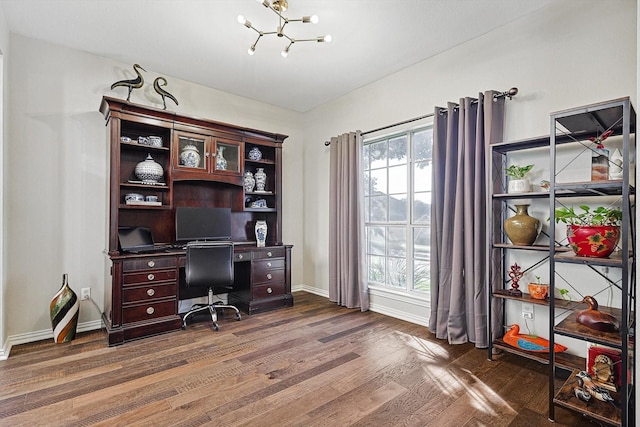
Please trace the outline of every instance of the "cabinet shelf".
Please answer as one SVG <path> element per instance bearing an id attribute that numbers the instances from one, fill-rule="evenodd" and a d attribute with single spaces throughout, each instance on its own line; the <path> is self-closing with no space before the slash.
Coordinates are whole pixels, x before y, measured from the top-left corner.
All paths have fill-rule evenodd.
<path id="1" fill-rule="evenodd" d="M 521 296 L 515 296 L 508 293 L 508 290 L 502 289 L 493 292 L 493 296 L 497 298 L 501 298 L 514 300 L 519 301 L 526 303 L 530 303 L 538 305 L 549 306 L 549 299 L 540 300 L 540 299 L 531 298 L 529 295 L 525 293 Z M 554 305 L 559 308 L 572 309 L 576 307 L 580 302 L 571 301 L 555 298 L 554 301 Z"/>
<path id="2" fill-rule="evenodd" d="M 578 368 L 570 375 L 554 397 L 553 402 L 558 405 L 568 409 L 582 413 L 587 416 L 596 420 L 601 421 L 616 426 L 622 426 L 621 409 L 609 403 L 603 402 L 593 398 L 587 403 L 575 397 L 574 388 L 577 384 L 576 374 L 582 369 Z M 618 403 L 621 399 L 621 393 L 611 392 L 610 393 Z"/>
<path id="3" fill-rule="evenodd" d="M 252 160 L 248 158 L 245 158 L 245 163 L 251 164 L 262 165 L 275 165 L 276 162 L 274 160 L 266 159 L 256 160 Z"/>
<path id="4" fill-rule="evenodd" d="M 576 314 L 571 314 L 556 325 L 553 331 L 560 335 L 614 347 L 619 349 L 623 343 L 619 332 L 602 332 L 585 326 L 576 322 Z M 622 319 L 622 310 L 615 308 L 599 306 L 598 310 L 612 315 L 618 319 Z"/>
<path id="5" fill-rule="evenodd" d="M 569 263 L 586 265 L 610 267 L 623 267 L 623 262 L 621 250 L 613 253 L 607 258 L 601 258 L 578 256 L 571 252 L 567 252 L 560 254 L 556 254 L 554 257 L 554 261 L 562 263 Z"/>
<path id="6" fill-rule="evenodd" d="M 496 193 L 492 195 L 492 198 L 498 200 L 506 200 L 513 199 L 515 205 L 518 199 L 530 199 L 549 198 L 549 192 L 529 192 L 525 193 Z"/>
<path id="7" fill-rule="evenodd" d="M 248 207 L 244 208 L 245 213 L 246 212 L 277 212 L 277 209 L 273 208 L 255 208 Z"/>
<path id="8" fill-rule="evenodd" d="M 532 352 L 513 347 L 504 342 L 501 337 L 493 341 L 493 347 L 502 349 L 503 350 L 538 362 L 547 365 L 549 364 L 549 353 Z M 555 364 L 569 370 L 580 369 L 585 366 L 587 359 L 564 352 L 555 353 Z"/>
<path id="9" fill-rule="evenodd" d="M 515 249 L 532 251 L 549 252 L 549 245 L 531 245 L 527 246 L 521 245 L 515 245 L 507 243 L 493 243 L 494 248 L 511 249 Z M 556 246 L 555 249 L 556 252 L 566 252 L 572 250 L 568 247 L 562 246 Z"/>
<path id="10" fill-rule="evenodd" d="M 119 142 L 122 148 L 132 149 L 141 151 L 160 152 L 169 152 L 171 148 L 165 146 L 159 147 L 148 145 L 141 144 L 134 142 Z"/>
<path id="11" fill-rule="evenodd" d="M 125 189 L 129 188 L 130 189 L 141 189 L 159 191 L 168 191 L 169 187 L 164 183 L 152 184 L 145 184 L 139 183 L 127 182 L 120 184 L 121 188 Z"/>

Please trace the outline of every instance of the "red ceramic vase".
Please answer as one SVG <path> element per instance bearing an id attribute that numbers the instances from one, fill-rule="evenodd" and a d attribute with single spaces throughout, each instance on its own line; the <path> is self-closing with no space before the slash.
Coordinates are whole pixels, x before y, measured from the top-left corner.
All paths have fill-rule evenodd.
<path id="1" fill-rule="evenodd" d="M 614 250 L 620 239 L 620 226 L 587 226 L 569 225 L 567 228 L 567 237 L 571 247 L 575 253 L 579 256 L 602 258 L 608 257 Z"/>

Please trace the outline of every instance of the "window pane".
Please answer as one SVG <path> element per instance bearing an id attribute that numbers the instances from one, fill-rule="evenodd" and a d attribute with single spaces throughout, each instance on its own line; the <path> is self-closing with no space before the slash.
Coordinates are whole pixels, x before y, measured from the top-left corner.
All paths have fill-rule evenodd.
<path id="1" fill-rule="evenodd" d="M 433 133 L 431 128 L 427 130 L 419 131 L 414 133 L 412 138 L 413 146 L 413 161 L 419 161 L 426 160 L 431 161 L 432 157 L 432 141 Z"/>
<path id="2" fill-rule="evenodd" d="M 430 289 L 430 263 L 426 261 L 414 261 L 413 288 L 414 290 L 419 291 L 423 291 L 428 292 Z"/>
<path id="3" fill-rule="evenodd" d="M 369 222 L 371 221 L 370 214 L 370 206 L 371 202 L 369 197 L 365 197 L 364 200 L 364 212 L 365 222 Z"/>
<path id="4" fill-rule="evenodd" d="M 405 164 L 407 161 L 407 136 L 403 134 L 403 136 L 389 140 L 389 166 L 401 164 Z"/>
<path id="5" fill-rule="evenodd" d="M 431 191 L 432 174 L 432 170 L 431 163 L 427 162 L 421 162 L 414 164 L 414 191 L 418 192 L 423 191 Z"/>
<path id="6" fill-rule="evenodd" d="M 421 193 L 414 193 L 413 214 L 413 223 L 429 223 L 431 219 L 430 216 L 430 212 L 431 192 L 425 192 Z"/>
<path id="7" fill-rule="evenodd" d="M 387 274 L 388 281 L 388 285 L 395 288 L 402 288 L 406 289 L 407 285 L 406 284 L 406 258 L 402 258 L 388 257 L 388 276 Z"/>
<path id="8" fill-rule="evenodd" d="M 370 219 L 371 222 L 380 222 L 387 221 L 387 196 L 378 196 L 370 198 L 371 202 L 371 206 Z"/>
<path id="9" fill-rule="evenodd" d="M 367 171 L 370 167 L 370 146 L 368 145 L 364 145 L 363 148 L 363 169 Z"/>
<path id="10" fill-rule="evenodd" d="M 371 179 L 370 177 L 371 186 L 370 190 L 371 194 L 387 194 L 387 169 L 378 169 L 372 170 L 370 172 Z"/>
<path id="11" fill-rule="evenodd" d="M 414 258 L 430 260 L 430 229 L 426 227 L 416 227 L 413 231 L 413 254 Z"/>
<path id="12" fill-rule="evenodd" d="M 406 227 L 389 227 L 388 232 L 388 255 L 398 257 L 406 257 Z"/>
<path id="13" fill-rule="evenodd" d="M 382 255 L 386 255 L 385 240 L 386 235 L 385 231 L 385 227 L 367 227 L 368 241 L 367 251 L 369 254 Z"/>
<path id="14" fill-rule="evenodd" d="M 389 196 L 389 221 L 398 222 L 407 222 L 408 202 L 406 194 L 397 194 L 399 195 Z"/>
<path id="15" fill-rule="evenodd" d="M 369 183 L 371 182 L 369 172 L 367 171 L 364 172 L 363 181 L 364 196 L 368 196 L 371 194 L 370 187 L 371 184 Z"/>
<path id="16" fill-rule="evenodd" d="M 387 167 L 387 141 L 382 141 L 375 143 L 369 145 L 370 163 L 370 169 L 376 168 Z"/>
<path id="17" fill-rule="evenodd" d="M 385 284 L 385 257 L 375 256 L 368 256 L 368 281 L 375 282 Z"/>
<path id="18" fill-rule="evenodd" d="M 407 193 L 407 169 L 406 165 L 391 167 L 387 170 L 389 171 L 388 178 L 389 176 L 388 188 L 389 194 Z"/>

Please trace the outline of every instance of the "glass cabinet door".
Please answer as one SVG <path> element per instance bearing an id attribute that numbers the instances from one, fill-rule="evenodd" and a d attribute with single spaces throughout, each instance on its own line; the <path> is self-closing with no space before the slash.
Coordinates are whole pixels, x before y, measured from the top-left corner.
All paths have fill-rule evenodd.
<path id="1" fill-rule="evenodd" d="M 205 172 L 207 169 L 207 145 L 209 137 L 192 134 L 176 134 L 176 153 L 175 157 L 176 164 L 176 168 L 186 170 L 200 171 Z"/>
<path id="2" fill-rule="evenodd" d="M 215 139 L 215 153 L 214 172 L 228 172 L 234 174 L 241 174 L 241 163 L 242 158 L 241 153 L 241 142 L 238 141 Z"/>

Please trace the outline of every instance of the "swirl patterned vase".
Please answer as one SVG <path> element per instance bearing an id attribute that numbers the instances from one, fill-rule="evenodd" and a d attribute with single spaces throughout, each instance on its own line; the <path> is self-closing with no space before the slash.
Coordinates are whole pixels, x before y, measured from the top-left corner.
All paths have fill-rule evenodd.
<path id="1" fill-rule="evenodd" d="M 246 171 L 243 178 L 243 185 L 245 192 L 252 192 L 254 188 L 255 184 L 255 180 L 252 173 L 250 171 Z"/>
<path id="2" fill-rule="evenodd" d="M 266 173 L 265 173 L 263 168 L 258 168 L 254 176 L 256 187 L 256 191 L 263 192 L 265 191 L 266 181 Z"/>
<path id="3" fill-rule="evenodd" d="M 514 245 L 518 245 L 529 246 L 533 244 L 537 238 L 540 228 L 540 221 L 537 219 L 528 215 L 527 209 L 529 205 L 516 205 L 516 215 L 509 218 L 504 222 L 504 229 L 508 237 Z"/>
<path id="4" fill-rule="evenodd" d="M 223 170 L 223 171 L 227 170 L 227 160 L 224 158 L 223 153 L 225 147 L 221 146 L 217 148 L 217 152 L 215 164 L 215 169 L 218 170 Z"/>
<path id="5" fill-rule="evenodd" d="M 63 281 L 62 286 L 52 299 L 50 305 L 50 315 L 54 338 L 54 342 L 58 343 L 69 342 L 75 338 L 79 312 L 79 301 L 77 296 L 73 290 L 68 286 L 68 275 L 63 273 Z"/>
<path id="6" fill-rule="evenodd" d="M 180 154 L 180 163 L 185 166 L 195 168 L 199 167 L 201 158 L 199 151 L 195 145 L 189 144 L 185 145 Z"/>
<path id="7" fill-rule="evenodd" d="M 155 184 L 163 177 L 164 173 L 162 166 L 154 160 L 149 153 L 145 160 L 137 164 L 134 170 L 135 176 L 145 184 Z"/>
<path id="8" fill-rule="evenodd" d="M 262 220 L 257 220 L 255 226 L 255 232 L 257 244 L 257 247 L 264 247 L 266 243 L 267 229 L 267 225 L 266 221 Z"/>

